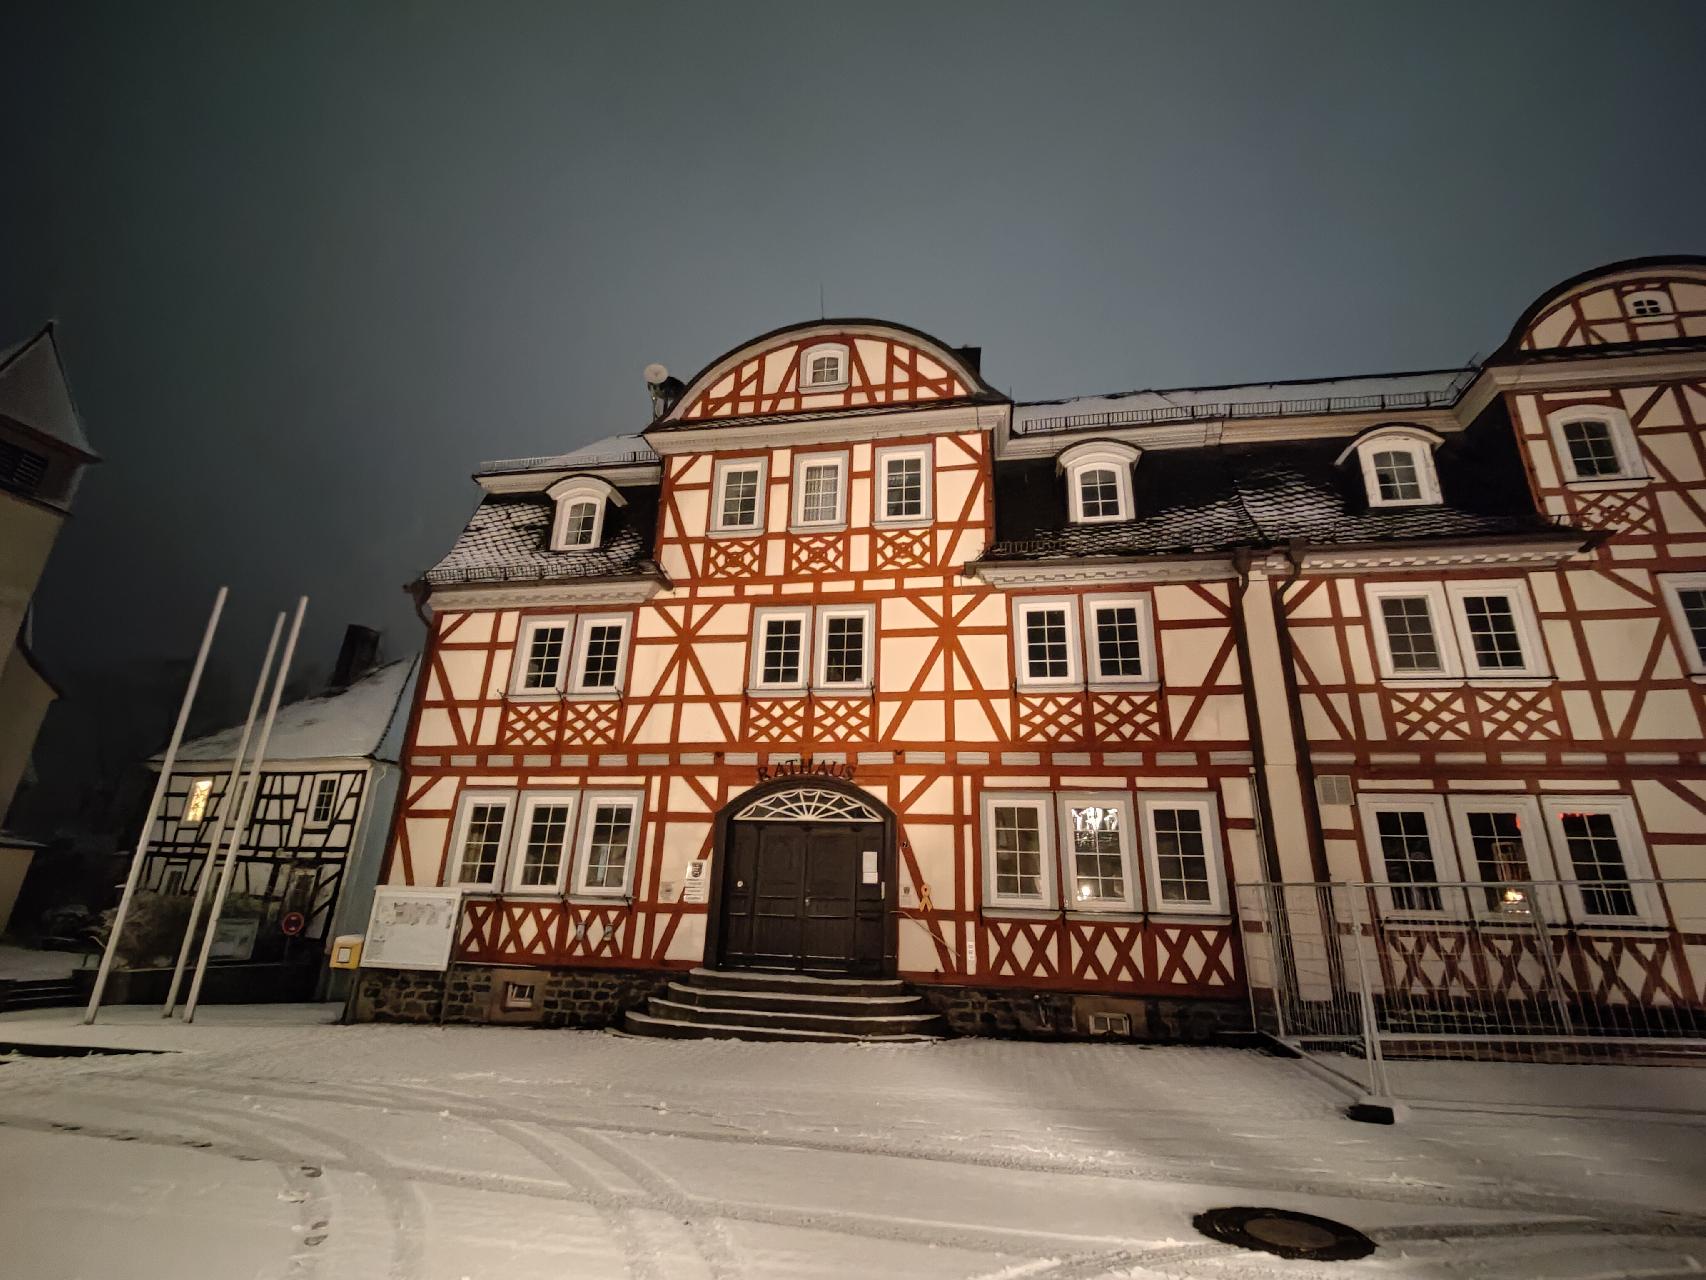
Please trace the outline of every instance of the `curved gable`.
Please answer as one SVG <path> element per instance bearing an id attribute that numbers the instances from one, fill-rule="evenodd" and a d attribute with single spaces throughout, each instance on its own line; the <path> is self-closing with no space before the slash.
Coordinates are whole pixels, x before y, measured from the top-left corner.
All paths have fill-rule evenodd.
<path id="1" fill-rule="evenodd" d="M 674 423 L 894 405 L 920 405 L 972 397 L 1000 399 L 962 354 L 918 331 L 877 321 L 831 320 L 773 331 L 724 355 L 694 377 L 663 421 Z M 806 385 L 805 358 L 836 348 L 845 350 L 845 374 L 834 386 L 818 390 Z"/>
<path id="2" fill-rule="evenodd" d="M 1569 280 L 1542 296 L 1517 323 L 1505 347 L 1512 352 L 1530 352 L 1706 337 L 1706 258 L 1665 258 L 1634 260 L 1601 268 Z"/>

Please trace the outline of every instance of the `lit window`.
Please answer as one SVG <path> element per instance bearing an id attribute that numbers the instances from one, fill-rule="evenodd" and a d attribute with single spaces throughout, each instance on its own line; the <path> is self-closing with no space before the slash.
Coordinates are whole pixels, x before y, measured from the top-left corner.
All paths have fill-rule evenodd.
<path id="1" fill-rule="evenodd" d="M 529 797 L 521 826 L 521 855 L 512 872 L 513 880 L 512 888 L 524 889 L 554 888 L 560 883 L 567 845 L 573 822 L 574 802 L 572 796 L 547 798 Z"/>
<path id="2" fill-rule="evenodd" d="M 1514 884 L 1521 885 L 1534 879 L 1527 862 L 1519 814 L 1511 811 L 1479 811 L 1467 815 L 1470 850 L 1480 879 L 1490 887 L 1485 891 L 1487 910 L 1498 910 L 1505 905 L 1501 886 Z"/>
<path id="3" fill-rule="evenodd" d="M 1070 857 L 1069 868 L 1071 878 L 1069 906 L 1081 908 L 1124 906 L 1130 903 L 1128 861 L 1130 846 L 1130 821 L 1126 802 L 1103 796 L 1081 799 L 1063 796 L 1063 837 Z"/>
<path id="4" fill-rule="evenodd" d="M 212 787 L 212 778 L 203 778 L 192 781 L 187 795 L 182 818 L 183 825 L 196 825 L 201 823 L 205 818 Z"/>
<path id="5" fill-rule="evenodd" d="M 714 529 L 719 532 L 749 531 L 758 529 L 762 523 L 760 506 L 764 471 L 763 461 L 746 460 L 719 464 Z"/>
<path id="6" fill-rule="evenodd" d="M 1563 900 L 1556 887 L 1547 883 L 1554 875 L 1543 835 L 1538 801 L 1532 796 L 1456 795 L 1447 798 L 1465 878 L 1485 886 L 1468 899 L 1479 915 L 1499 917 L 1528 917 L 1539 911 L 1544 919 L 1561 922 L 1564 918 Z"/>
<path id="7" fill-rule="evenodd" d="M 994 899 L 1022 903 L 1041 904 L 1046 901 L 1045 872 L 1045 822 L 1042 805 L 1033 802 L 991 803 L 988 826 L 992 856 L 992 886 Z"/>
<path id="8" fill-rule="evenodd" d="M 590 894 L 611 895 L 624 893 L 628 885 L 638 824 L 639 797 L 588 796 L 581 840 L 582 855 L 578 886 L 579 891 Z"/>
<path id="9" fill-rule="evenodd" d="M 311 814 L 311 821 L 317 824 L 329 822 L 333 815 L 339 782 L 334 778 L 322 778 L 317 783 Z"/>
<path id="10" fill-rule="evenodd" d="M 528 622 L 523 628 L 518 648 L 518 669 L 513 685 L 514 692 L 525 693 L 559 692 L 562 688 L 570 635 L 573 625 L 570 619 Z"/>
<path id="11" fill-rule="evenodd" d="M 1395 671 L 1407 673 L 1442 672 L 1443 666 L 1428 599 L 1424 597 L 1389 596 L 1379 601 L 1392 667 Z"/>
<path id="12" fill-rule="evenodd" d="M 458 851 L 456 883 L 464 885 L 492 885 L 496 883 L 505 845 L 511 800 L 507 797 L 465 799 Z"/>
<path id="13" fill-rule="evenodd" d="M 1423 492 L 1414 457 L 1409 451 L 1386 450 L 1374 453 L 1372 461 L 1381 500 L 1390 503 L 1421 501 Z"/>

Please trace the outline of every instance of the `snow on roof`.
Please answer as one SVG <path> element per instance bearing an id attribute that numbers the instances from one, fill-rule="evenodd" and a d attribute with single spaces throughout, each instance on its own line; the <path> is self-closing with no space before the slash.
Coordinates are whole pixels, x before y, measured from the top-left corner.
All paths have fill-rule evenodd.
<path id="1" fill-rule="evenodd" d="M 341 691 L 303 699 L 280 707 L 267 748 L 267 762 L 316 759 L 361 758 L 379 755 L 379 749 L 397 736 L 388 732 L 397 718 L 407 716 L 419 658 L 410 658 L 383 665 Z M 240 724 L 180 745 L 178 761 L 230 761 L 243 732 Z M 158 765 L 162 752 L 151 759 Z"/>
<path id="2" fill-rule="evenodd" d="M 617 435 L 604 438 L 565 454 L 546 456 L 497 460 L 483 462 L 476 475 L 522 471 L 594 468 L 604 466 L 654 465 L 659 462 L 658 456 L 643 438 L 637 435 Z"/>
<path id="3" fill-rule="evenodd" d="M 1092 427 L 1237 417 L 1259 417 L 1435 407 L 1453 404 L 1477 371 L 1473 367 L 1405 373 L 1193 388 L 1155 389 L 1016 404 L 1013 413 L 1013 433 L 1018 435 L 1082 429 Z"/>
<path id="4" fill-rule="evenodd" d="M 8 417 L 93 459 L 98 456 L 93 452 L 74 407 L 50 325 L 28 341 L 0 351 L 0 416 Z"/>

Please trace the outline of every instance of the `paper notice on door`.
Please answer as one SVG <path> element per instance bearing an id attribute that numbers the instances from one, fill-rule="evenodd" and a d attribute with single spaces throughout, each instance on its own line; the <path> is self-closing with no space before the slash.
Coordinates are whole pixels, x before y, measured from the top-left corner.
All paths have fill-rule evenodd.
<path id="1" fill-rule="evenodd" d="M 879 852 L 875 850 L 864 850 L 862 856 L 863 860 L 862 875 L 862 882 L 866 884 L 875 884 L 880 883 Z"/>
<path id="2" fill-rule="evenodd" d="M 681 902 L 689 904 L 702 904 L 709 901 L 709 859 L 695 859 L 686 864 L 683 883 Z"/>

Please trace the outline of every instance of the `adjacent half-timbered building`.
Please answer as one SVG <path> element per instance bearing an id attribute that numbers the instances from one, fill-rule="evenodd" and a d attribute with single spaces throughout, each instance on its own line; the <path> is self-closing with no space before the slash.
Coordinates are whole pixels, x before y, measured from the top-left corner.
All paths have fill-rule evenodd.
<path id="1" fill-rule="evenodd" d="M 1671 259 L 1613 265 L 1552 290 L 1483 367 L 1015 404 L 985 381 L 978 353 L 884 321 L 827 319 L 744 342 L 682 384 L 653 368 L 654 419 L 642 431 L 560 456 L 486 464 L 481 505 L 448 555 L 424 576 L 432 623 L 384 881 L 461 891 L 450 974 L 365 971 L 358 1014 L 583 1025 L 615 1021 L 652 1033 L 838 1034 L 834 991 L 800 977 L 839 976 L 865 1034 L 928 1030 L 909 1004 L 883 1022 L 878 1003 L 915 994 L 959 1031 L 1199 1036 L 1249 1018 L 1240 889 L 1279 881 L 1380 884 L 1392 917 L 1416 922 L 1412 978 L 1459 981 L 1450 882 L 1529 883 L 1562 928 L 1596 926 L 1603 980 L 1698 1006 L 1706 957 L 1666 879 L 1701 874 L 1706 778 L 1700 751 L 1706 642 L 1706 260 Z"/>

